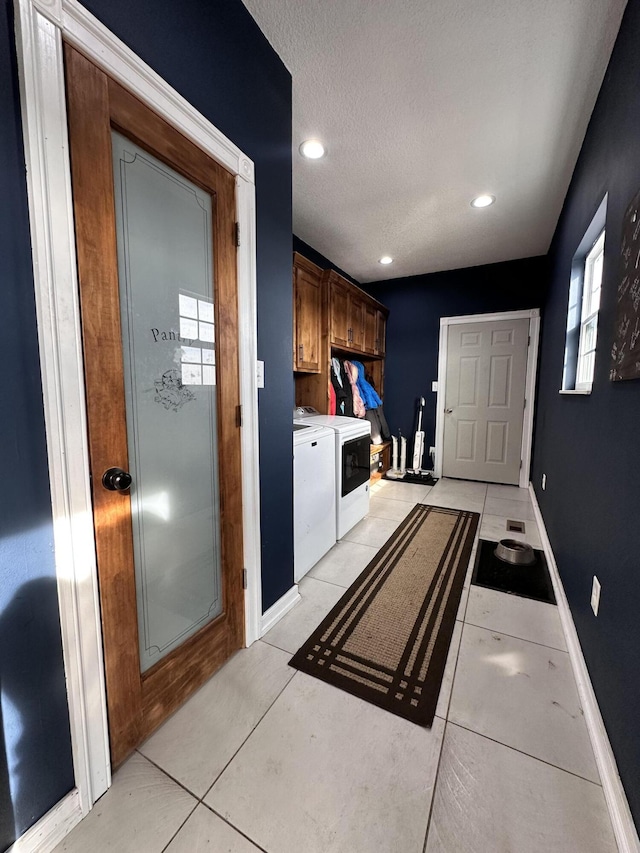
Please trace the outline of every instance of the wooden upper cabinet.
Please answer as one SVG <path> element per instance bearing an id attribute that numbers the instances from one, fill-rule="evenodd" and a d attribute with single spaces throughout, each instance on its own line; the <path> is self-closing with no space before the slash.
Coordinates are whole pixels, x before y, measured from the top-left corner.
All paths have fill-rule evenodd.
<path id="1" fill-rule="evenodd" d="M 378 310 L 373 303 L 368 302 L 364 304 L 364 331 L 363 350 L 365 353 L 374 355 L 377 354 L 377 320 Z"/>
<path id="2" fill-rule="evenodd" d="M 386 351 L 386 330 L 387 312 L 377 308 L 376 311 L 376 320 L 375 324 L 376 328 L 374 354 L 383 357 Z"/>
<path id="3" fill-rule="evenodd" d="M 295 372 L 321 373 L 321 346 L 323 326 L 323 293 L 322 270 L 297 253 L 295 253 L 293 271 L 294 313 L 294 339 L 293 368 Z"/>
<path id="4" fill-rule="evenodd" d="M 375 356 L 383 356 L 385 351 L 385 329 L 388 312 L 386 308 L 366 293 L 333 270 L 326 270 L 323 275 L 323 282 L 328 294 L 328 329 L 330 346 L 337 349 Z"/>
<path id="5" fill-rule="evenodd" d="M 338 347 L 349 348 L 351 344 L 350 321 L 350 289 L 348 283 L 332 271 L 328 271 L 325 275 L 329 288 L 329 331 L 331 344 Z"/>

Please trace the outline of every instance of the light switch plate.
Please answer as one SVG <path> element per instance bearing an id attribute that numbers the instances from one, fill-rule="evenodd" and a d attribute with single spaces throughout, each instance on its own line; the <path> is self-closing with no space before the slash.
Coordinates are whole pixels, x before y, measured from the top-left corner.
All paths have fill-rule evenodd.
<path id="1" fill-rule="evenodd" d="M 256 365 L 256 370 L 257 388 L 264 388 L 264 361 L 257 360 Z"/>
<path id="2" fill-rule="evenodd" d="M 432 381 L 432 392 L 434 392 L 434 393 L 438 391 L 438 382 L 436 381 Z"/>

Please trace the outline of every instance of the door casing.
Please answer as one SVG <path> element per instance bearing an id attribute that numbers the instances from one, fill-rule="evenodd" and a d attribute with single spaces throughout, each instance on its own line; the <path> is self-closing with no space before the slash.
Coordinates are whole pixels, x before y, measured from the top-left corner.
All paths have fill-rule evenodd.
<path id="1" fill-rule="evenodd" d="M 440 319 L 438 374 L 436 398 L 436 426 L 434 475 L 442 478 L 445 417 L 444 409 L 449 329 L 450 325 L 528 319 L 530 342 L 527 358 L 525 393 L 526 404 L 524 414 L 521 450 L 522 466 L 519 479 L 519 487 L 524 488 L 529 486 L 532 446 L 533 422 L 540 325 L 540 309 L 532 309 L 498 313 L 444 317 Z"/>
<path id="2" fill-rule="evenodd" d="M 111 784 L 94 535 L 91 508 L 82 348 L 79 330 L 79 309 L 62 50 L 62 36 L 235 176 L 236 210 L 242 239 L 236 256 L 240 323 L 240 393 L 243 412 L 242 453 L 243 536 L 247 585 L 245 596 L 245 637 L 247 646 L 260 636 L 261 618 L 259 468 L 256 364 L 257 354 L 255 182 L 253 162 L 76 0 L 16 0 L 16 43 L 19 68 L 36 305 L 54 529 L 54 543 L 76 788 L 58 805 L 46 829 L 34 827 L 34 838 L 46 830 L 53 846 L 80 820 Z"/>
<path id="3" fill-rule="evenodd" d="M 73 47 L 65 45 L 65 68 L 83 337 L 94 520 L 101 601 L 103 643 L 112 762 L 118 765 L 244 643 L 242 524 L 241 495 L 236 486 L 241 477 L 240 434 L 237 412 L 239 402 L 235 220 L 234 177 Z M 206 235 L 212 247 L 210 285 L 213 289 L 216 331 L 216 427 L 210 440 L 220 460 L 218 468 L 220 503 L 221 613 L 144 672 L 140 672 L 138 594 L 132 528 L 132 505 L 128 494 L 107 490 L 101 482 L 102 472 L 114 464 L 133 469 L 133 452 L 127 428 L 121 311 L 123 280 L 117 252 L 116 197 L 113 169 L 112 134 L 115 127 L 211 197 L 211 232 Z"/>

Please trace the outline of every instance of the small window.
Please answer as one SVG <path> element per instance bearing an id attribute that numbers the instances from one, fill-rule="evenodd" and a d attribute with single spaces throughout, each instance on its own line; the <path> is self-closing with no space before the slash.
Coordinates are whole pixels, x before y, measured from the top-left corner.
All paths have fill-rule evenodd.
<path id="1" fill-rule="evenodd" d="M 605 234 L 606 196 L 591 223 L 573 259 L 571 274 L 562 391 L 590 393 L 594 376 L 597 333 L 598 314 L 600 303 L 603 273 Z"/>
<path id="2" fill-rule="evenodd" d="M 582 302 L 581 323 L 576 378 L 576 390 L 587 390 L 591 388 L 594 374 L 598 314 L 600 302 L 604 253 L 604 245 L 605 233 L 603 230 L 593 247 L 585 259 Z"/>

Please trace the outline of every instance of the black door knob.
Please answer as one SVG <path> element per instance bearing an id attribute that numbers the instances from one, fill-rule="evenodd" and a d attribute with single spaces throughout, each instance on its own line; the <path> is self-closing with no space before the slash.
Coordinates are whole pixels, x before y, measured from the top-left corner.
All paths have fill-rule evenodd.
<path id="1" fill-rule="evenodd" d="M 131 474 L 118 467 L 113 467 L 104 472 L 102 479 L 102 484 L 107 490 L 116 491 L 125 491 L 129 489 L 132 484 L 132 479 Z"/>

